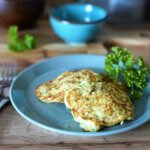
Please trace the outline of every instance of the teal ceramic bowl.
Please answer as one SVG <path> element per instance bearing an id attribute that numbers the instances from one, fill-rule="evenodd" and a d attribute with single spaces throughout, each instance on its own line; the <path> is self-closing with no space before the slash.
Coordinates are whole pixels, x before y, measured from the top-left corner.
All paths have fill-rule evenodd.
<path id="1" fill-rule="evenodd" d="M 74 3 L 70 3 L 72 4 L 65 4 L 51 10 L 49 18 L 50 23 L 53 30 L 57 36 L 65 41 L 65 42 L 70 43 L 84 43 L 89 41 L 95 38 L 99 34 L 102 29 L 103 24 L 107 17 L 107 13 L 103 8 L 90 4 Z"/>

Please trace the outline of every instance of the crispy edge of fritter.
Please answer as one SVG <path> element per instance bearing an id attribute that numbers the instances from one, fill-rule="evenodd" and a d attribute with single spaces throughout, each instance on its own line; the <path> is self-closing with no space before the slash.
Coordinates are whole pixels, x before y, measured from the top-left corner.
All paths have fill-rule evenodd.
<path id="1" fill-rule="evenodd" d="M 58 80 L 58 82 L 71 75 L 72 75 L 73 72 L 69 71 L 65 72 L 60 75 L 54 80 L 49 81 L 42 84 L 36 87 L 35 91 L 35 95 L 37 96 L 40 101 L 47 103 L 52 103 L 56 102 L 59 103 L 63 103 L 64 101 L 64 99 L 59 97 L 64 94 L 61 92 L 56 95 L 52 95 L 42 96 L 41 91 L 40 93 L 40 88 L 45 86 L 45 89 L 46 91 L 48 86 L 49 90 L 53 83 L 55 84 L 56 80 Z"/>

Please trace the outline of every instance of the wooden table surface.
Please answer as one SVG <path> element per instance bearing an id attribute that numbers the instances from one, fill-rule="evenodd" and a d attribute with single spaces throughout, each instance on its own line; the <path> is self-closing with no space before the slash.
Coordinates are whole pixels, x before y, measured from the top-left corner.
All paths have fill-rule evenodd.
<path id="1" fill-rule="evenodd" d="M 111 150 L 150 150 L 150 122 L 146 123 L 140 127 L 131 131 L 111 136 L 93 137 L 82 137 L 65 135 L 52 132 L 34 125 L 24 119 L 15 111 L 13 107 L 10 104 L 0 111 L 0 149 L 9 150 L 48 150 L 48 149 L 55 150 L 96 150 L 100 149 Z M 137 28 L 131 29 L 118 29 L 110 26 L 106 26 L 102 32 L 98 40 L 90 43 L 76 46 L 70 46 L 64 43 L 54 35 L 51 29 L 50 29 L 48 21 L 45 19 L 41 19 L 36 28 L 28 30 L 22 31 L 21 34 L 29 32 L 37 37 L 38 41 L 38 46 L 35 50 L 31 52 L 19 53 L 14 53 L 9 51 L 7 47 L 7 30 L 1 27 L 0 28 L 0 65 L 7 59 L 11 58 L 16 59 L 19 63 L 21 69 L 22 69 L 45 58 L 54 56 L 67 54 L 74 53 L 92 53 L 101 55 L 105 55 L 109 52 L 109 48 L 113 45 L 117 45 L 122 47 L 126 47 L 130 48 L 136 58 L 140 55 L 144 57 L 146 63 L 150 66 L 150 24 L 145 25 Z"/>

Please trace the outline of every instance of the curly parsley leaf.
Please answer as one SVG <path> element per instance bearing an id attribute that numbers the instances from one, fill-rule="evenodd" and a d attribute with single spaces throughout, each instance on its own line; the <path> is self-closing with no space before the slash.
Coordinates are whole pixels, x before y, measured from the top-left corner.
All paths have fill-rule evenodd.
<path id="1" fill-rule="evenodd" d="M 18 28 L 17 26 L 10 26 L 8 30 L 8 45 L 9 49 L 15 52 L 19 52 L 31 50 L 34 48 L 35 48 L 36 44 L 36 40 L 34 36 L 27 34 L 24 36 L 24 39 L 22 39 L 19 37 Z"/>
<path id="2" fill-rule="evenodd" d="M 118 79 L 120 76 L 124 78 L 123 79 L 125 85 L 129 90 L 129 94 L 132 99 L 139 99 L 143 95 L 142 92 L 147 85 L 148 80 L 148 76 L 149 72 L 150 72 L 148 68 L 144 63 L 143 59 L 140 56 L 136 62 L 133 57 L 133 56 L 126 48 L 122 49 L 118 47 L 113 47 L 112 49 L 112 53 L 108 55 L 107 56 L 105 60 L 105 70 L 109 77 L 113 79 Z"/>

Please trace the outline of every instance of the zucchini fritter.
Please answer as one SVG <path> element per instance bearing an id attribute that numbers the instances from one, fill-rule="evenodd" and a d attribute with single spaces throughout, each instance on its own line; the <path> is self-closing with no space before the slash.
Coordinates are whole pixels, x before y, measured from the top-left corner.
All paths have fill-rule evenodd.
<path id="1" fill-rule="evenodd" d="M 112 80 L 106 76 L 98 73 L 96 73 L 90 70 L 80 70 L 75 72 L 65 72 L 52 81 L 47 82 L 41 85 L 36 88 L 36 96 L 42 101 L 48 103 L 56 102 L 61 103 L 65 103 L 66 107 L 69 108 L 74 119 L 76 121 L 80 123 L 80 127 L 87 131 L 96 131 L 100 130 L 104 126 L 111 126 L 122 122 L 133 117 L 133 106 L 124 86 L 117 80 Z"/>
<path id="2" fill-rule="evenodd" d="M 67 107 L 68 108 L 69 108 L 73 116 L 74 120 L 80 123 L 80 127 L 87 131 L 97 131 L 101 129 L 101 127 L 106 126 L 111 126 L 120 123 L 125 120 L 131 118 L 132 118 L 133 112 L 133 106 L 131 102 L 129 97 L 126 92 L 114 84 L 110 82 L 99 82 L 95 83 L 95 90 L 87 94 L 84 94 L 83 92 L 78 89 L 76 89 L 68 91 L 65 97 L 65 103 Z"/>
<path id="3" fill-rule="evenodd" d="M 56 78 L 55 80 L 47 82 L 43 84 L 38 86 L 35 91 L 36 96 L 40 99 L 38 100 L 40 100 L 47 103 L 51 103 L 56 102 L 63 103 L 64 101 L 64 91 L 61 87 L 61 85 L 65 82 L 66 78 L 67 78 L 73 74 L 73 72 L 68 72 L 70 71 L 66 72 L 65 72 Z"/>
<path id="4" fill-rule="evenodd" d="M 69 89 L 79 88 L 85 90 L 91 90 L 91 86 L 89 86 L 89 83 L 92 82 L 96 82 L 100 77 L 96 75 L 98 74 L 90 70 L 78 70 L 80 71 L 72 72 L 65 72 L 56 78 L 55 80 L 47 82 L 37 87 L 35 92 L 37 97 L 42 101 L 48 103 L 57 102 L 62 103 L 64 102 L 64 98 L 66 91 L 71 90 Z"/>

